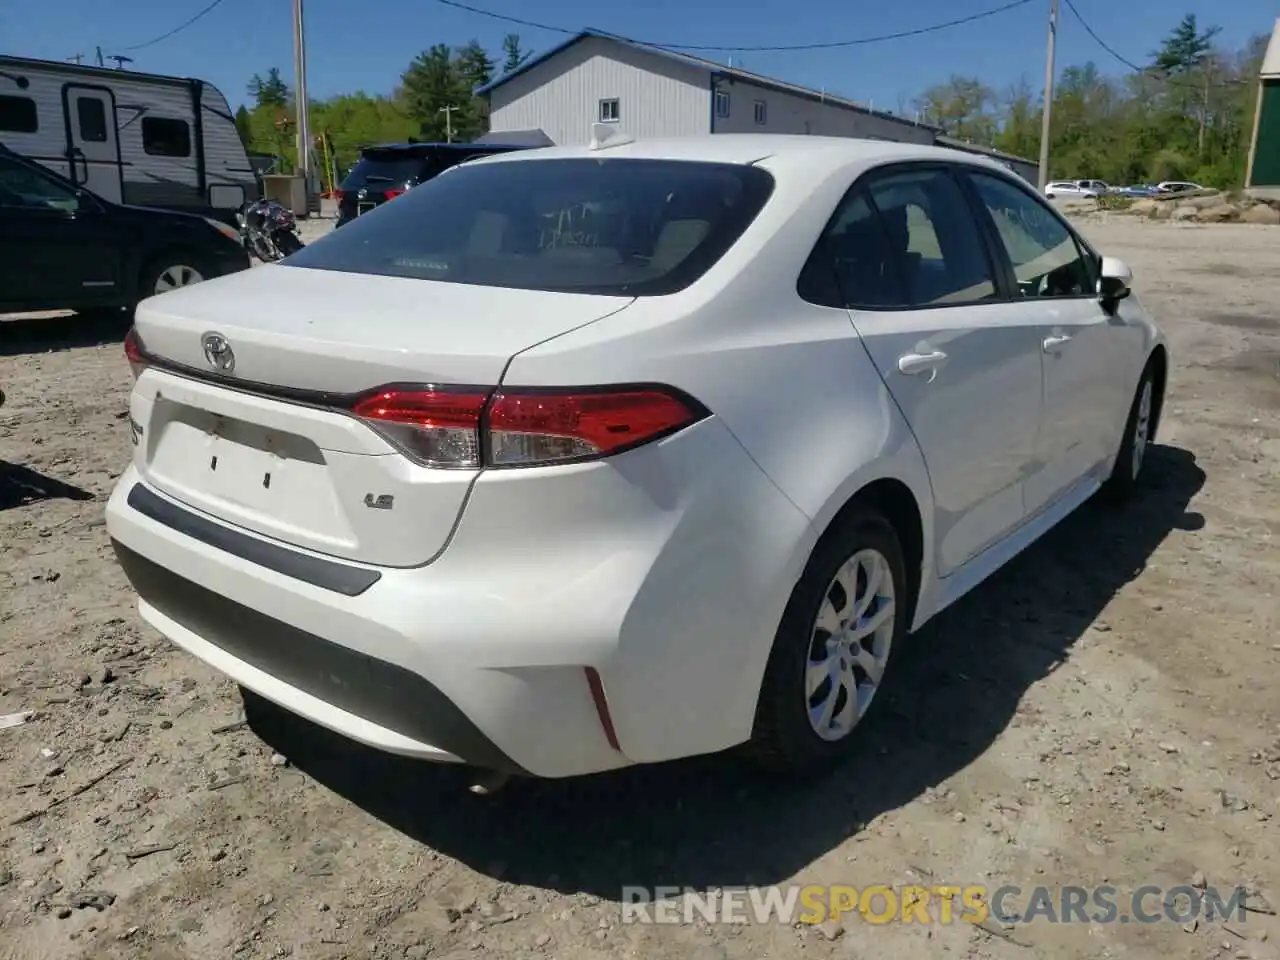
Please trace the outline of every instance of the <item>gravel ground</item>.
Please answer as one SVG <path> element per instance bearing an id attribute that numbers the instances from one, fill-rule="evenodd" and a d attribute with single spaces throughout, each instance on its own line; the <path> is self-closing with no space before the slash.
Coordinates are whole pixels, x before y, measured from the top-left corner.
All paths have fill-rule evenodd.
<path id="1" fill-rule="evenodd" d="M 1090 505 L 926 629 L 900 667 L 897 692 L 865 729 L 859 752 L 837 777 L 806 788 L 766 782 L 719 757 L 566 782 L 518 784 L 489 799 L 467 795 L 459 772 L 376 755 L 238 695 L 236 688 L 144 627 L 108 548 L 102 506 L 130 451 L 125 408 L 131 377 L 121 352 L 122 321 L 101 318 L 0 322 L 0 380 L 10 399 L 0 414 L 0 714 L 36 711 L 25 725 L 0 730 L 0 958 L 230 959 L 631 957 L 762 960 L 767 957 L 1176 958 L 1280 957 L 1280 674 L 1280 413 L 1279 228 L 1156 224 L 1115 217 L 1083 222 L 1100 247 L 1131 262 L 1139 292 L 1168 328 L 1175 362 L 1161 443 L 1152 450 L 1146 497 L 1120 514 Z M 620 923 L 623 885 L 725 887 L 776 883 L 1110 885 L 1120 890 L 1193 883 L 1251 888 L 1245 920 L 1202 917 L 1195 923 L 873 925 L 859 919 L 817 926 Z"/>

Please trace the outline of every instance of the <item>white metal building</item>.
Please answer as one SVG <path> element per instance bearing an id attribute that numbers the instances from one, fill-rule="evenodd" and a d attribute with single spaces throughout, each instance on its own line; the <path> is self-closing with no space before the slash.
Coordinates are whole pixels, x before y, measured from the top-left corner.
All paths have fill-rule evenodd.
<path id="1" fill-rule="evenodd" d="M 476 91 L 490 103 L 490 128 L 493 132 L 541 130 L 558 145 L 582 145 L 590 142 L 593 122 L 616 123 L 622 133 L 640 138 L 750 132 L 859 137 L 933 145 L 938 130 L 832 95 L 765 77 L 705 59 L 650 46 L 594 30 L 585 30 Z"/>

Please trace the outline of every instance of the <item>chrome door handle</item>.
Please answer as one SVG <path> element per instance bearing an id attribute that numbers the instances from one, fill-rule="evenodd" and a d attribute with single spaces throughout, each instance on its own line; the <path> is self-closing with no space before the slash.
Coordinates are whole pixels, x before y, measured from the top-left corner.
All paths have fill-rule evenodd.
<path id="1" fill-rule="evenodd" d="M 1072 339 L 1069 335 L 1055 335 L 1044 338 L 1043 345 L 1044 352 L 1051 352 L 1064 345 Z"/>
<path id="2" fill-rule="evenodd" d="M 916 375 L 927 372 L 936 374 L 936 370 L 947 360 L 947 354 L 939 350 L 924 354 L 916 353 L 906 354 L 898 359 L 898 368 L 901 373 L 907 375 Z"/>

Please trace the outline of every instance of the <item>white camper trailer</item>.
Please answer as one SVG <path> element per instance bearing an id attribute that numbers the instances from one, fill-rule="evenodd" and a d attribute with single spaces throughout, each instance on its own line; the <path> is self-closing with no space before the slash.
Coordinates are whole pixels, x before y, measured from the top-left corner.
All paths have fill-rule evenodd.
<path id="1" fill-rule="evenodd" d="M 224 95 L 205 81 L 0 55 L 0 143 L 113 202 L 195 212 L 229 221 L 237 208 L 257 194 L 256 180 Z"/>

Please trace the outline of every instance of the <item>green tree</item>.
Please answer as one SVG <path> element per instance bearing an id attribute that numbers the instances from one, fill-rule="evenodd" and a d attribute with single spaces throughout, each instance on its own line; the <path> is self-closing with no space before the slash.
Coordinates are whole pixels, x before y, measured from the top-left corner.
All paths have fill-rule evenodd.
<path id="1" fill-rule="evenodd" d="M 977 78 L 952 75 L 947 82 L 928 88 L 915 103 L 922 121 L 940 127 L 949 136 L 978 143 L 991 144 L 998 128 L 997 119 L 993 111 L 996 101 L 993 91 Z"/>
<path id="2" fill-rule="evenodd" d="M 495 66 L 487 52 L 475 39 L 457 50 L 453 68 L 465 93 L 461 108 L 455 116 L 455 140 L 473 140 L 488 130 L 488 104 L 483 98 L 475 96 L 474 91 L 492 80 Z"/>
<path id="3" fill-rule="evenodd" d="M 509 73 L 519 68 L 531 56 L 531 52 L 527 52 L 522 49 L 520 38 L 518 34 L 512 33 L 506 35 L 503 40 L 502 47 L 504 59 L 503 66 L 503 74 Z"/>
<path id="4" fill-rule="evenodd" d="M 471 92 L 464 89 L 454 65 L 451 48 L 444 44 L 437 44 L 416 56 L 402 76 L 402 94 L 408 116 L 416 123 L 418 137 L 434 141 L 445 141 L 447 128 L 445 109 L 461 110 L 471 97 Z"/>
<path id="5" fill-rule="evenodd" d="M 1151 53 L 1154 69 L 1166 75 L 1187 74 L 1202 66 L 1213 50 L 1213 39 L 1220 31 L 1220 27 L 1214 26 L 1200 31 L 1195 13 L 1185 15 L 1157 50 Z"/>
<path id="6" fill-rule="evenodd" d="M 270 67 L 265 78 L 259 74 L 254 74 L 248 85 L 248 92 L 258 107 L 284 107 L 290 102 L 292 95 L 290 88 L 281 77 L 280 69 L 276 67 Z"/>
<path id="7" fill-rule="evenodd" d="M 237 132 L 246 150 L 250 149 L 253 141 L 252 123 L 250 114 L 247 108 L 242 104 L 237 110 L 234 116 L 234 121 Z"/>

